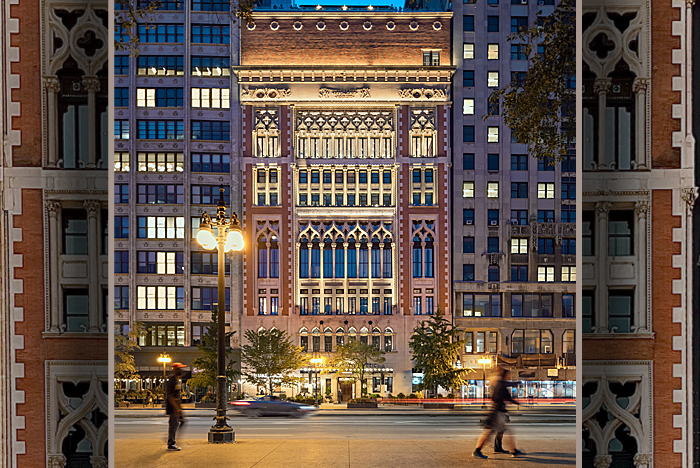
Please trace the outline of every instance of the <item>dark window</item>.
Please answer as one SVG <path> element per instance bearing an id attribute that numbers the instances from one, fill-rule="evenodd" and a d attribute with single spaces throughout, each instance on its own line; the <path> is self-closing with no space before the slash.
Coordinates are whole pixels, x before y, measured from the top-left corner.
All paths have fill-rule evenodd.
<path id="1" fill-rule="evenodd" d="M 512 16 L 511 19 L 511 28 L 510 33 L 517 33 L 527 28 L 528 24 L 527 17 Z"/>
<path id="2" fill-rule="evenodd" d="M 511 60 L 527 60 L 526 50 L 525 49 L 525 45 L 523 44 L 518 44 L 514 45 L 511 45 Z"/>
<path id="3" fill-rule="evenodd" d="M 574 299 L 574 295 L 562 295 L 562 317 L 567 318 L 574 318 L 575 316 Z"/>
<path id="4" fill-rule="evenodd" d="M 594 313 L 595 295 L 593 290 L 584 290 L 582 297 L 582 333 L 591 333 L 594 326 L 595 326 Z"/>
<path id="5" fill-rule="evenodd" d="M 511 224 L 518 225 L 528 225 L 528 210 L 511 210 Z"/>
<path id="6" fill-rule="evenodd" d="M 499 17 L 497 16 L 488 16 L 487 19 L 487 32 L 499 32 Z"/>
<path id="7" fill-rule="evenodd" d="M 223 11 L 228 12 L 230 9 L 230 0 L 193 0 L 192 5 L 192 11 Z"/>
<path id="8" fill-rule="evenodd" d="M 488 281 L 491 282 L 499 282 L 500 280 L 500 270 L 498 266 L 496 265 L 490 265 L 488 268 Z"/>
<path id="9" fill-rule="evenodd" d="M 129 274 L 129 251 L 114 251 L 115 258 L 114 263 L 114 274 Z"/>
<path id="10" fill-rule="evenodd" d="M 140 184 L 137 186 L 138 194 L 138 204 L 180 204 L 184 203 L 184 185 L 166 184 Z"/>
<path id="11" fill-rule="evenodd" d="M 474 87 L 474 71 L 470 71 L 467 70 L 463 71 L 463 87 Z"/>
<path id="12" fill-rule="evenodd" d="M 474 209 L 464 209 L 463 212 L 463 225 L 473 225 L 474 223 Z"/>
<path id="13" fill-rule="evenodd" d="M 191 185 L 191 204 L 214 205 L 218 203 L 220 196 L 220 187 L 212 185 Z M 228 206 L 230 203 L 230 187 L 226 186 L 224 189 L 224 201 Z"/>
<path id="14" fill-rule="evenodd" d="M 218 304 L 218 287 L 192 287 L 191 310 L 215 310 L 215 305 Z M 225 310 L 230 310 L 230 289 L 226 288 L 224 292 L 225 294 Z"/>
<path id="15" fill-rule="evenodd" d="M 472 153 L 467 153 L 463 155 L 463 170 L 474 170 L 475 165 L 474 164 L 474 154 Z"/>
<path id="16" fill-rule="evenodd" d="M 562 205 L 561 212 L 561 222 L 568 223 L 576 223 L 576 205 Z"/>
<path id="17" fill-rule="evenodd" d="M 199 76 L 230 76 L 230 57 L 191 57 L 191 74 Z"/>
<path id="18" fill-rule="evenodd" d="M 621 333 L 627 333 L 631 332 L 631 328 L 634 324 L 633 319 L 633 291 L 619 290 L 610 290 L 608 294 L 608 324 L 612 332 Z"/>
<path id="19" fill-rule="evenodd" d="M 114 204 L 129 204 L 129 188 L 128 184 L 114 184 Z"/>
<path id="20" fill-rule="evenodd" d="M 218 274 L 218 254 L 215 252 L 191 252 L 191 273 L 198 275 L 214 275 Z M 229 256 L 225 255 L 225 273 L 229 275 L 230 269 L 230 263 Z"/>
<path id="21" fill-rule="evenodd" d="M 474 281 L 475 279 L 475 268 L 474 264 L 464 264 L 463 267 L 463 281 Z"/>
<path id="22" fill-rule="evenodd" d="M 129 107 L 129 87 L 114 87 L 114 107 Z"/>
<path id="23" fill-rule="evenodd" d="M 546 157 L 542 159 L 538 159 L 537 168 L 538 171 L 554 171 L 555 169 L 555 164 L 553 160 L 550 158 Z"/>
<path id="24" fill-rule="evenodd" d="M 538 238 L 538 254 L 554 254 L 554 238 Z"/>
<path id="25" fill-rule="evenodd" d="M 474 253 L 475 251 L 475 239 L 472 235 L 467 237 L 463 237 L 463 253 Z"/>
<path id="26" fill-rule="evenodd" d="M 148 55 L 139 55 L 138 60 L 137 75 L 156 75 L 160 76 L 183 75 L 184 73 L 184 58 L 180 56 Z"/>
<path id="27" fill-rule="evenodd" d="M 115 55 L 114 58 L 114 75 L 129 75 L 129 56 L 125 56 Z M 119 2 L 115 2 L 115 5 Z"/>
<path id="28" fill-rule="evenodd" d="M 192 121 L 192 140 L 207 140 L 230 141 L 230 122 L 226 121 Z"/>
<path id="29" fill-rule="evenodd" d="M 500 294 L 463 294 L 462 297 L 463 306 L 462 316 L 467 317 L 501 317 L 501 298 Z"/>
<path id="30" fill-rule="evenodd" d="M 511 171 L 528 171 L 528 154 L 511 154 Z"/>
<path id="31" fill-rule="evenodd" d="M 528 269 L 527 265 L 511 265 L 511 276 L 510 280 L 516 282 L 526 282 L 528 279 Z"/>
<path id="32" fill-rule="evenodd" d="M 499 211 L 498 209 L 488 209 L 487 214 L 488 226 L 498 226 L 500 218 Z"/>
<path id="33" fill-rule="evenodd" d="M 129 309 L 129 286 L 114 286 L 114 309 Z"/>
<path id="34" fill-rule="evenodd" d="M 614 210 L 609 212 L 608 225 L 608 256 L 629 256 L 634 254 L 633 241 L 634 211 L 630 210 L 623 211 L 621 210 Z"/>
<path id="35" fill-rule="evenodd" d="M 168 120 L 159 120 L 155 121 L 151 120 L 141 120 L 137 121 L 138 129 L 138 139 L 178 139 L 180 140 L 184 138 L 184 129 L 182 121 Z"/>
<path id="36" fill-rule="evenodd" d="M 499 169 L 499 154 L 488 154 L 487 159 L 487 170 L 492 171 L 498 171 Z"/>
<path id="37" fill-rule="evenodd" d="M 564 238 L 562 240 L 561 253 L 565 255 L 575 255 L 576 253 L 576 239 L 572 238 Z"/>
<path id="38" fill-rule="evenodd" d="M 129 216 L 116 216 L 114 219 L 114 235 L 115 239 L 125 239 L 129 237 Z"/>
<path id="39" fill-rule="evenodd" d="M 138 27 L 138 37 L 140 43 L 182 43 L 184 40 L 184 26 L 181 24 L 151 24 L 146 25 L 141 23 Z"/>
<path id="40" fill-rule="evenodd" d="M 475 140 L 475 127 L 473 126 L 464 126 L 463 129 L 463 142 L 474 142 Z"/>
<path id="41" fill-rule="evenodd" d="M 528 198 L 528 184 L 525 182 L 511 182 L 511 198 Z"/>
<path id="42" fill-rule="evenodd" d="M 550 223 L 554 222 L 554 211 L 552 210 L 538 210 L 538 222 L 541 223 Z"/>
<path id="43" fill-rule="evenodd" d="M 80 209 L 64 209 L 62 212 L 63 236 L 63 253 L 67 255 L 88 255 L 88 241 L 87 211 Z"/>
<path id="44" fill-rule="evenodd" d="M 474 15 L 465 15 L 463 21 L 463 27 L 464 31 L 471 32 L 475 31 L 474 26 Z"/>
<path id="45" fill-rule="evenodd" d="M 591 256 L 595 254 L 594 243 L 594 226 L 595 212 L 587 210 L 583 212 L 582 233 L 582 256 Z"/>
<path id="46" fill-rule="evenodd" d="M 562 177 L 561 199 L 576 200 L 576 177 Z"/>
<path id="47" fill-rule="evenodd" d="M 64 303 L 64 322 L 67 332 L 88 332 L 90 327 L 89 320 L 89 298 L 87 289 L 63 289 Z M 96 326 L 97 324 L 92 324 Z"/>
<path id="48" fill-rule="evenodd" d="M 203 25 L 192 25 L 192 43 L 205 44 L 230 44 L 230 26 Z"/>
<path id="49" fill-rule="evenodd" d="M 192 172 L 223 173 L 230 173 L 230 155 L 226 154 L 208 154 L 194 153 L 192 156 Z"/>
<path id="50" fill-rule="evenodd" d="M 500 112 L 500 105 L 498 100 L 494 100 L 490 98 L 487 98 L 487 116 L 498 116 Z"/>
<path id="51" fill-rule="evenodd" d="M 487 252 L 490 253 L 495 253 L 499 252 L 499 238 L 497 237 L 488 237 L 487 240 Z"/>
<path id="52" fill-rule="evenodd" d="M 526 72 L 511 72 L 511 82 L 515 84 L 515 85 L 519 87 L 523 87 L 525 83 L 526 77 Z"/>

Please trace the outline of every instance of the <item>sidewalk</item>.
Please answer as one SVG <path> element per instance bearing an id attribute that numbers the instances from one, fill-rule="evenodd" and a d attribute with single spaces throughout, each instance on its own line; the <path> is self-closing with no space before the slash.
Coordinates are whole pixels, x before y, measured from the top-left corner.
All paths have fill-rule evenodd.
<path id="1" fill-rule="evenodd" d="M 338 440 L 242 439 L 233 444 L 217 445 L 208 443 L 204 440 L 183 440 L 178 442 L 183 450 L 179 452 L 170 452 L 165 449 L 163 440 L 145 439 L 133 440 L 115 439 L 115 468 L 130 468 L 138 466 L 157 468 L 190 468 L 194 466 L 225 466 L 229 468 L 277 468 L 281 467 L 328 468 L 345 467 L 349 468 L 370 466 L 374 468 L 421 467 L 462 468 L 467 465 L 471 467 L 535 467 L 543 465 L 553 468 L 575 467 L 575 440 L 552 438 L 543 446 L 542 440 L 531 440 L 520 437 L 518 446 L 527 453 L 527 457 L 514 459 L 508 455 L 493 455 L 490 449 L 484 451 L 489 460 L 472 459 L 471 454 L 475 441 L 470 438 L 438 440 Z"/>

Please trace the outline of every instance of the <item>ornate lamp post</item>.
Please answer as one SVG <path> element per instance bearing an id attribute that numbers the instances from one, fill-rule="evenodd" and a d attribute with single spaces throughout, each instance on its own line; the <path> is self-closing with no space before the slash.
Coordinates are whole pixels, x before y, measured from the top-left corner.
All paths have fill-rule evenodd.
<path id="1" fill-rule="evenodd" d="M 224 200 L 224 188 L 220 185 L 220 197 L 217 208 L 216 220 L 214 220 L 206 213 L 202 214 L 197 240 L 201 246 L 208 250 L 218 248 L 218 301 L 217 310 L 218 318 L 217 383 L 217 403 L 216 424 L 209 429 L 208 437 L 209 443 L 228 443 L 234 441 L 234 431 L 226 422 L 226 399 L 225 324 L 225 252 L 243 250 L 244 242 L 239 221 L 234 212 L 228 220 L 226 216 L 226 206 Z M 216 228 L 216 236 L 212 230 Z"/>
<path id="2" fill-rule="evenodd" d="M 323 363 L 324 359 L 321 357 L 316 357 L 311 359 L 310 358 L 310 362 L 314 364 L 315 380 L 315 386 L 314 390 L 315 400 L 315 405 L 318 409 L 319 405 L 318 398 L 318 365 L 322 363 Z"/>
<path id="3" fill-rule="evenodd" d="M 486 364 L 490 364 L 491 360 L 485 357 L 480 359 L 477 361 L 483 365 L 483 375 L 482 396 L 482 408 L 486 408 L 485 397 L 485 370 Z"/>
<path id="4" fill-rule="evenodd" d="M 166 364 L 171 362 L 171 359 L 169 355 L 164 351 L 164 352 L 160 354 L 159 359 L 158 357 L 158 362 L 163 363 L 163 380 L 165 383 L 166 379 Z"/>

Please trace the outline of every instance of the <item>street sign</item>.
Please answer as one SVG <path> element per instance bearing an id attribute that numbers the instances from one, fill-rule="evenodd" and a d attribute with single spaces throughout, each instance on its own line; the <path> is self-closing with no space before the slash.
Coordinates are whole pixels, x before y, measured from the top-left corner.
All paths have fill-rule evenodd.
<path id="1" fill-rule="evenodd" d="M 558 377 L 558 369 L 554 368 L 555 369 L 548 369 L 548 377 Z"/>

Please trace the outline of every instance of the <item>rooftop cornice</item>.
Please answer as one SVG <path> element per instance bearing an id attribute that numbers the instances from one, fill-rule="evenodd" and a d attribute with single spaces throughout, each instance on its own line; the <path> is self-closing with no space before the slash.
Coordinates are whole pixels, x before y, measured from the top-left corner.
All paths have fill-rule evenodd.
<path id="1" fill-rule="evenodd" d="M 304 19 L 327 18 L 358 18 L 368 20 L 375 19 L 417 19 L 452 18 L 454 12 L 448 11 L 405 11 L 399 12 L 395 11 L 389 12 L 357 11 L 299 11 L 272 10 L 268 11 L 254 11 L 252 15 L 253 22 L 257 19 Z"/>
<path id="2" fill-rule="evenodd" d="M 231 67 L 241 84 L 271 82 L 396 82 L 448 83 L 456 71 L 456 67 L 446 66 L 425 67 L 421 66 L 360 66 L 318 65 L 313 66 L 303 65 L 254 65 L 250 66 L 237 66 Z"/>

